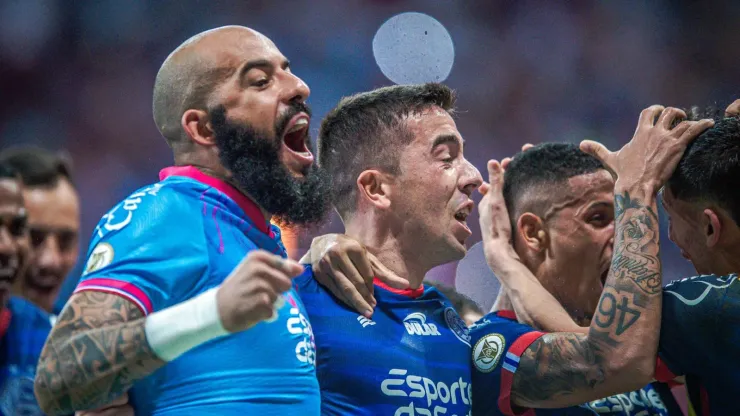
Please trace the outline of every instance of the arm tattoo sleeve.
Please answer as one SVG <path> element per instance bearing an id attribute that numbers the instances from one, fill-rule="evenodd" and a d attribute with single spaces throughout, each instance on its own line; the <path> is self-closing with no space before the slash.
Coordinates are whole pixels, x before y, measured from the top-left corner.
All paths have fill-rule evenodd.
<path id="1" fill-rule="evenodd" d="M 536 340 L 523 354 L 512 385 L 512 398 L 515 404 L 522 406 L 563 407 L 575 405 L 617 393 L 643 387 L 640 383 L 651 376 L 656 356 L 660 325 L 661 295 L 661 264 L 659 258 L 659 228 L 654 196 L 646 195 L 634 198 L 627 191 L 615 194 L 615 237 L 613 258 L 606 284 L 587 335 L 564 333 L 547 334 Z"/>
<path id="2" fill-rule="evenodd" d="M 99 407 L 112 401 L 127 391 L 135 381 L 148 375 L 164 364 L 149 347 L 144 330 L 145 317 L 134 304 L 118 296 L 99 292 L 89 291 L 76 294 L 62 313 L 47 341 L 38 365 L 35 383 L 35 393 L 43 409 L 51 415 L 69 414 L 75 411 Z"/>

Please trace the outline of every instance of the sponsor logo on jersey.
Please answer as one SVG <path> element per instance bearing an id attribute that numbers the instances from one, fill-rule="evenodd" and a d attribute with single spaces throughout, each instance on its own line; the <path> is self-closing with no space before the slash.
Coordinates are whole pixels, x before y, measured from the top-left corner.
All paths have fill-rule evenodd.
<path id="1" fill-rule="evenodd" d="M 621 414 L 630 415 L 634 414 L 641 415 L 668 415 L 667 410 L 658 393 L 651 387 L 628 393 L 620 394 L 597 400 L 590 402 L 580 406 L 591 410 L 598 414 Z"/>
<path id="2" fill-rule="evenodd" d="M 289 312 L 290 316 L 287 321 L 287 328 L 290 334 L 297 335 L 301 340 L 296 345 L 295 351 L 297 359 L 301 362 L 315 366 L 316 354 L 316 349 L 314 336 L 310 323 L 297 307 L 291 305 Z"/>
<path id="3" fill-rule="evenodd" d="M 468 328 L 464 321 L 453 308 L 449 307 L 445 309 L 444 314 L 445 320 L 448 326 L 452 331 L 455 336 L 462 342 L 467 345 L 470 346 L 471 337 Z"/>
<path id="4" fill-rule="evenodd" d="M 388 377 L 381 382 L 381 390 L 384 395 L 391 397 L 409 397 L 412 401 L 407 405 L 401 406 L 396 410 L 395 415 L 453 415 L 447 410 L 449 405 L 465 406 L 470 407 L 471 401 L 472 387 L 469 380 L 465 381 L 461 377 L 451 382 L 436 381 L 429 378 L 411 374 L 405 369 L 390 369 Z M 456 416 L 463 416 L 471 414 L 469 409 L 468 412 Z"/>
<path id="5" fill-rule="evenodd" d="M 101 222 L 96 229 L 98 236 L 101 237 L 104 235 L 103 230 L 110 231 L 117 231 L 122 229 L 132 222 L 133 212 L 137 210 L 144 197 L 149 196 L 156 196 L 158 192 L 163 185 L 161 183 L 157 183 L 146 188 L 131 195 L 121 203 L 116 206 L 110 211 L 102 217 Z"/>
<path id="6" fill-rule="evenodd" d="M 422 313 L 416 312 L 408 315 L 403 321 L 407 332 L 411 335 L 434 336 L 439 336 L 441 335 L 436 325 L 432 323 L 426 323 L 427 317 Z"/>
<path id="7" fill-rule="evenodd" d="M 114 248 L 108 243 L 103 242 L 96 245 L 89 257 L 84 270 L 83 275 L 85 275 L 101 269 L 111 264 L 114 258 Z"/>
<path id="8" fill-rule="evenodd" d="M 373 321 L 361 315 L 357 317 L 357 321 L 362 325 L 363 329 L 364 327 L 376 325 L 376 322 Z"/>
<path id="9" fill-rule="evenodd" d="M 505 339 L 501 334 L 495 333 L 491 333 L 478 340 L 473 348 L 473 361 L 476 368 L 483 373 L 488 373 L 494 370 L 504 351 L 505 343 Z"/>

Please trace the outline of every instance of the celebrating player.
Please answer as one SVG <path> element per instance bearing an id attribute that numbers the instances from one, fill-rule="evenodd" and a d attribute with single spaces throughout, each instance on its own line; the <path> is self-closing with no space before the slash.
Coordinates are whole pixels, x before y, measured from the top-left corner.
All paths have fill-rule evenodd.
<path id="1" fill-rule="evenodd" d="M 501 170 L 493 172 L 487 202 L 500 205 L 488 211 L 496 216 L 511 212 L 511 227 L 514 231 L 514 253 L 509 247 L 486 247 L 489 261 L 497 276 L 518 273 L 517 267 L 526 266 L 548 292 L 552 294 L 573 319 L 579 322 L 591 322 L 612 260 L 614 229 L 614 180 L 597 159 L 581 151 L 576 145 L 547 143 L 518 154 L 506 169 L 505 182 L 501 180 Z M 480 414 L 513 414 L 500 397 L 513 397 L 522 386 L 501 383 L 502 374 L 507 374 L 505 348 L 515 348 L 521 340 L 539 333 L 531 326 L 519 324 L 503 285 L 493 309 L 473 331 L 478 340 L 473 352 L 475 409 L 480 409 Z M 552 411 L 557 414 L 602 414 L 625 415 L 635 414 L 666 415 L 679 409 L 666 385 L 656 383 L 635 391 L 589 402 L 580 406 Z M 625 328 L 634 316 L 630 309 L 615 305 L 622 312 L 617 317 Z M 488 217 L 488 228 L 508 219 Z M 492 356 L 492 349 L 500 340 L 505 346 Z M 513 263 L 498 259 L 506 256 L 519 261 Z M 499 395 L 491 394 L 491 386 L 496 386 Z M 546 192 L 556 187 L 560 192 Z M 541 414 L 544 410 L 537 409 L 534 414 Z M 507 229 L 500 232 L 511 235 Z"/>
<path id="2" fill-rule="evenodd" d="M 2 348 L 2 359 L 0 363 L 0 415 L 20 415 L 39 416 L 44 415 L 32 393 L 32 381 L 44 342 L 51 329 L 49 317 L 44 311 L 25 299 L 11 295 L 12 286 L 16 280 L 22 278 L 29 259 L 26 250 L 28 236 L 27 217 L 24 205 L 22 181 L 9 164 L 0 162 L 0 344 Z"/>
<path id="3" fill-rule="evenodd" d="M 740 410 L 732 395 L 740 370 L 732 359 L 724 360 L 716 358 L 737 356 L 737 345 L 732 330 L 734 323 L 733 308 L 740 296 L 740 286 L 736 282 L 737 273 L 740 269 L 738 245 L 740 235 L 737 193 L 740 162 L 740 99 L 727 108 L 726 118 L 717 117 L 714 126 L 691 143 L 663 191 L 663 203 L 670 220 L 670 236 L 699 272 L 706 275 L 675 281 L 665 287 L 659 350 L 662 363 L 655 374 L 658 379 L 667 381 L 677 376 L 685 376 L 693 413 L 699 415 L 720 414 L 737 414 Z M 576 331 L 580 330 L 573 322 L 559 314 L 560 305 L 530 277 L 519 268 L 518 272 L 500 275 L 502 282 L 512 289 L 511 294 L 517 311 L 522 310 L 539 325 L 553 331 L 563 330 Z M 528 301 L 533 294 L 539 302 Z M 522 296 L 524 289 L 529 295 Z"/>
<path id="4" fill-rule="evenodd" d="M 480 173 L 463 156 L 463 141 L 451 116 L 455 99 L 450 88 L 439 84 L 384 87 L 343 99 L 322 123 L 318 146 L 321 165 L 333 179 L 333 204 L 342 218 L 347 234 L 360 242 L 393 272 L 410 283 L 409 289 L 395 290 L 379 280 L 375 282 L 374 295 L 377 305 L 375 314 L 369 319 L 348 308 L 314 280 L 311 266 L 296 282 L 312 323 L 317 350 L 317 375 L 321 388 L 323 415 L 365 415 L 436 414 L 469 415 L 471 410 L 469 354 L 469 337 L 466 325 L 449 303 L 435 288 L 423 287 L 423 278 L 431 268 L 464 257 L 466 250 L 464 242 L 471 234 L 465 220 L 474 205 L 469 195 L 483 182 Z M 365 274 L 370 273 L 371 264 L 362 262 Z"/>
<path id="5" fill-rule="evenodd" d="M 111 402 L 132 388 L 132 401 L 137 414 L 318 415 L 319 395 L 314 366 L 314 350 L 311 328 L 290 280 L 304 269 L 297 263 L 287 259 L 278 229 L 268 222 L 273 214 L 285 222 L 304 224 L 321 219 L 328 205 L 325 179 L 315 164 L 308 135 L 310 112 L 305 102 L 310 90 L 292 71 L 287 60 L 267 37 L 245 27 L 225 27 L 201 33 L 182 44 L 165 61 L 155 78 L 153 109 L 156 125 L 173 150 L 176 166 L 160 172 L 161 181 L 136 191 L 104 216 L 95 230 L 84 275 L 46 343 L 35 380 L 35 391 L 43 410 L 52 415 L 99 407 Z"/>

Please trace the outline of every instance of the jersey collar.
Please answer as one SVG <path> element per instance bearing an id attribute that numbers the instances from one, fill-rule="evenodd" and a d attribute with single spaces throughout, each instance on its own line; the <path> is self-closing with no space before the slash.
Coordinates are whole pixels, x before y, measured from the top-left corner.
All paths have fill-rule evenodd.
<path id="1" fill-rule="evenodd" d="M 500 310 L 495 312 L 496 315 L 503 318 L 518 321 L 515 311 L 511 310 Z"/>
<path id="2" fill-rule="evenodd" d="M 424 291 L 424 285 L 422 284 L 419 288 L 415 289 L 396 289 L 389 286 L 384 283 L 376 277 L 374 280 L 375 285 L 393 293 L 408 297 L 415 299 L 423 295 Z"/>
<path id="3" fill-rule="evenodd" d="M 269 225 L 269 221 L 263 214 L 257 204 L 233 186 L 222 180 L 205 174 L 193 166 L 173 166 L 161 170 L 159 175 L 160 181 L 172 176 L 180 176 L 190 178 L 214 188 L 223 193 L 236 203 L 252 221 L 257 229 L 264 233 L 273 236 Z"/>

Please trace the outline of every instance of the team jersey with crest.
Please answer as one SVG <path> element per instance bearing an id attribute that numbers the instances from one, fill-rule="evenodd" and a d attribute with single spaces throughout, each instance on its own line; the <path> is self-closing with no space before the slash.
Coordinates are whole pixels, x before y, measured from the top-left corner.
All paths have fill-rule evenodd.
<path id="1" fill-rule="evenodd" d="M 549 415 L 558 416 L 603 415 L 666 416 L 670 414 L 663 399 L 674 401 L 669 391 L 665 390 L 662 399 L 660 391 L 665 387 L 649 385 L 642 389 L 597 400 L 577 406 L 559 409 L 540 409 L 512 408 L 511 397 L 512 382 L 519 365 L 520 357 L 532 343 L 545 334 L 517 321 L 513 311 L 499 311 L 487 315 L 470 328 L 472 349 L 474 415 Z M 673 402 L 671 407 L 679 410 Z"/>
<path id="2" fill-rule="evenodd" d="M 471 415 L 471 394 L 469 356 L 470 352 L 469 335 L 465 324 L 442 294 L 432 287 L 400 291 L 388 288 L 377 281 L 374 293 L 377 303 L 372 319 L 368 319 L 345 306 L 315 281 L 310 267 L 295 280 L 313 326 L 317 355 L 317 374 L 321 388 L 322 415 L 414 416 L 419 415 L 434 415 L 457 416 Z"/>
<path id="3" fill-rule="evenodd" d="M 222 283 L 247 253 L 258 248 L 286 257 L 278 228 L 270 225 L 255 204 L 228 184 L 202 173 L 193 167 L 165 168 L 160 174 L 161 181 L 134 193 L 103 216 L 94 233 L 84 274 L 75 292 L 98 291 L 119 295 L 132 302 L 146 315 L 180 303 Z M 318 415 L 320 411 L 320 395 L 315 374 L 315 352 L 311 338 L 311 328 L 300 300 L 292 288 L 283 295 L 284 301 L 274 321 L 261 323 L 245 331 L 209 341 L 187 352 L 134 385 L 130 396 L 137 415 L 284 415 L 289 414 Z"/>
<path id="4" fill-rule="evenodd" d="M 44 311 L 24 299 L 17 297 L 11 297 L 5 308 L 0 311 L 0 415 L 5 416 L 25 415 L 30 416 L 40 416 L 44 415 L 37 403 L 34 393 L 34 379 L 39 358 L 45 342 L 51 330 L 50 316 Z"/>
<path id="5" fill-rule="evenodd" d="M 675 281 L 665 287 L 663 295 L 663 306 L 659 354 L 664 366 L 656 372 L 656 378 L 663 380 L 669 380 L 681 375 L 685 377 L 693 414 L 704 416 L 727 415 L 740 415 L 740 336 L 740 284 L 737 273 L 725 276 L 706 275 Z"/>

